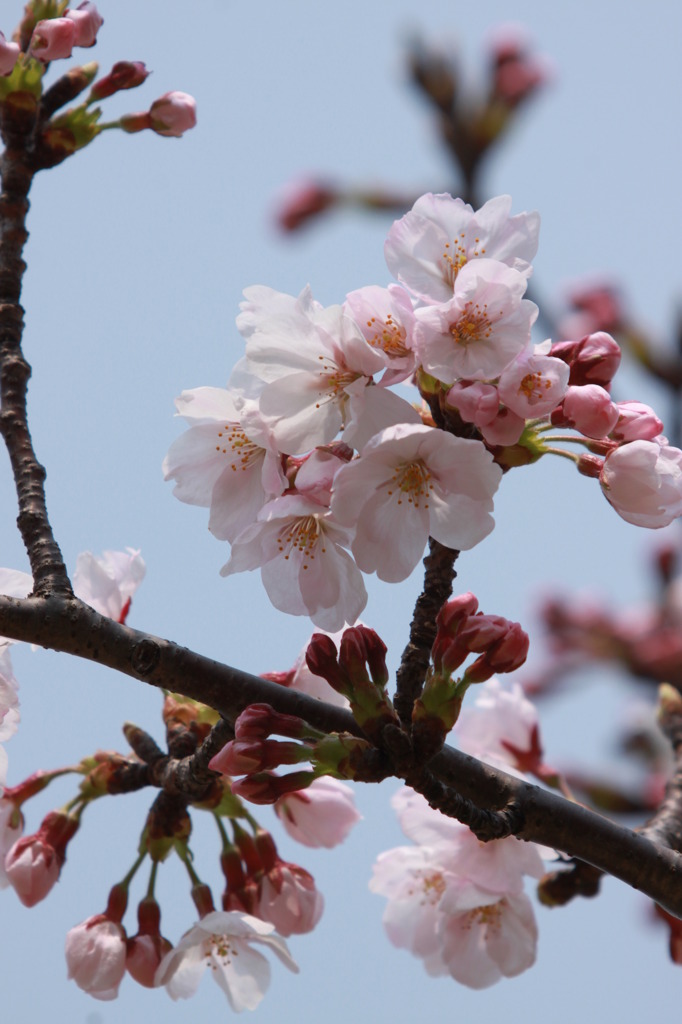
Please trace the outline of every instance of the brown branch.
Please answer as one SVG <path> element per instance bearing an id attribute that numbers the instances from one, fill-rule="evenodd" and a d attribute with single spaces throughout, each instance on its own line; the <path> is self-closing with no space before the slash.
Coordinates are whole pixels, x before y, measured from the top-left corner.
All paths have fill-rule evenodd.
<path id="1" fill-rule="evenodd" d="M 34 594 L 43 596 L 52 593 L 69 596 L 72 591 L 62 556 L 49 524 L 44 491 L 45 471 L 35 455 L 27 421 L 26 395 L 31 369 L 22 352 L 23 310 L 19 302 L 25 265 L 22 255 L 27 238 L 26 219 L 29 207 L 28 195 L 37 165 L 34 161 L 36 112 L 31 106 L 15 108 L 8 101 L 0 106 L 1 130 L 6 149 L 0 160 L 2 191 L 0 195 L 0 432 L 5 440 L 15 481 L 19 511 L 17 522 L 29 557 L 34 581 Z"/>
<path id="2" fill-rule="evenodd" d="M 429 553 L 424 560 L 425 572 L 424 587 L 416 603 L 408 643 L 403 653 L 400 666 L 397 673 L 397 682 L 394 706 L 405 728 L 410 728 L 413 704 L 421 693 L 429 664 L 431 651 L 436 635 L 436 617 L 442 606 L 452 594 L 452 583 L 456 576 L 454 564 L 460 552 L 445 547 L 431 537 L 429 543 Z"/>
<path id="3" fill-rule="evenodd" d="M 231 721 L 250 703 L 267 702 L 279 711 L 300 716 L 321 730 L 363 735 L 350 713 L 282 686 L 219 663 L 162 639 L 132 629 L 100 615 L 81 601 L 56 597 L 18 600 L 0 596 L 0 634 L 94 661 L 153 685 L 179 693 L 211 706 Z M 483 810 L 502 811 L 513 807 L 515 820 L 521 823 L 519 838 L 555 848 L 570 856 L 580 858 L 645 893 L 672 914 L 682 917 L 682 855 L 609 821 L 593 811 L 499 771 L 447 746 L 427 766 L 435 778 Z"/>

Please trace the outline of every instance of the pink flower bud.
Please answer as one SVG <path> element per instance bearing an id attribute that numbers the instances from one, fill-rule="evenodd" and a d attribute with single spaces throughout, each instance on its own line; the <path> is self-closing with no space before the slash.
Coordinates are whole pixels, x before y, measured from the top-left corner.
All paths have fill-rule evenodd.
<path id="1" fill-rule="evenodd" d="M 141 901 L 138 907 L 138 933 L 127 940 L 125 967 L 130 974 L 139 984 L 149 988 L 154 987 L 154 978 L 159 965 L 164 956 L 173 948 L 170 942 L 160 934 L 160 909 L 158 904 L 153 898 L 147 897 Z"/>
<path id="2" fill-rule="evenodd" d="M 563 425 L 576 429 L 587 437 L 599 439 L 607 436 L 615 426 L 619 417 L 619 411 L 609 394 L 603 387 L 593 384 L 569 387 L 561 407 L 551 417 L 552 424 Z"/>
<path id="3" fill-rule="evenodd" d="M 277 213 L 277 224 L 283 231 L 290 232 L 295 231 L 324 211 L 334 205 L 339 199 L 339 193 L 333 188 L 317 182 L 299 182 L 291 188 L 289 194 L 284 197 Z"/>
<path id="4" fill-rule="evenodd" d="M 8 42 L 2 32 L 0 32 L 0 76 L 6 77 L 12 73 L 19 55 L 20 49 L 19 45 L 14 42 Z"/>
<path id="5" fill-rule="evenodd" d="M 75 27 L 75 33 L 73 45 L 86 48 L 91 47 L 95 44 L 97 33 L 103 22 L 102 18 L 97 9 L 96 5 L 89 0 L 85 0 L 74 10 L 65 11 L 65 17 L 73 22 Z"/>
<path id="6" fill-rule="evenodd" d="M 140 62 L 129 62 L 125 61 L 116 63 L 109 74 L 94 84 L 90 94 L 93 101 L 106 98 L 120 91 L 136 87 L 143 83 L 149 74 L 144 64 Z"/>
<path id="7" fill-rule="evenodd" d="M 600 331 L 584 336 L 578 341 L 566 341 L 553 345 L 550 350 L 550 355 L 561 359 L 569 364 L 571 370 L 569 380 L 569 385 L 597 384 L 608 388 L 621 362 L 621 351 L 617 342 L 607 333 Z"/>
<path id="8" fill-rule="evenodd" d="M 598 331 L 602 332 L 618 330 L 623 321 L 623 311 L 621 298 L 615 286 L 605 284 L 599 285 L 589 285 L 577 288 L 569 295 L 569 300 L 575 309 L 589 315 Z"/>
<path id="9" fill-rule="evenodd" d="M 40 20 L 34 28 L 29 49 L 30 54 L 46 63 L 52 60 L 71 57 L 72 48 L 75 44 L 76 26 L 74 21 L 66 17 Z"/>
<path id="10" fill-rule="evenodd" d="M 241 740 L 254 740 L 265 739 L 272 734 L 276 734 L 293 738 L 301 738 L 305 728 L 304 722 L 296 716 L 280 713 L 266 703 L 249 705 L 239 716 L 235 722 L 235 738 Z"/>
<path id="11" fill-rule="evenodd" d="M 600 481 L 604 495 L 620 516 L 628 522 L 648 528 L 660 528 L 668 525 L 682 514 L 682 451 L 655 440 L 637 440 L 621 446 L 609 454 L 604 461 Z"/>
<path id="12" fill-rule="evenodd" d="M 102 913 L 88 919 L 70 930 L 66 936 L 65 951 L 69 978 L 74 980 L 79 987 L 97 999 L 110 1000 L 115 999 L 126 968 L 126 933 L 120 922 L 112 921 Z"/>
<path id="13" fill-rule="evenodd" d="M 315 675 L 324 678 L 334 690 L 345 695 L 350 688 L 350 684 L 346 674 L 339 666 L 337 648 L 333 640 L 325 634 L 315 633 L 311 638 L 306 651 L 306 663 L 310 671 Z"/>
<path id="14" fill-rule="evenodd" d="M 78 829 L 78 819 L 61 812 L 49 812 L 37 833 L 17 840 L 7 854 L 5 860 L 5 872 L 8 880 L 25 906 L 32 907 L 46 897 L 57 880 L 66 857 L 66 848 L 69 841 Z"/>
<path id="15" fill-rule="evenodd" d="M 316 779 L 305 791 L 297 791 L 280 797 L 273 807 L 288 834 L 303 845 L 314 848 L 332 848 L 344 840 L 353 826 L 361 817 L 355 807 L 353 793 L 349 786 L 334 778 L 326 776 Z"/>
<path id="16" fill-rule="evenodd" d="M 178 137 L 196 125 L 196 103 L 193 97 L 183 92 L 177 91 L 172 91 L 157 99 L 150 107 L 151 127 L 157 134 L 170 137 Z"/>
<path id="17" fill-rule="evenodd" d="M 453 637 L 464 619 L 471 615 L 475 615 L 478 609 L 478 600 L 471 592 L 467 592 L 448 601 L 440 610 L 435 621 L 439 632 L 443 632 Z"/>
<path id="18" fill-rule="evenodd" d="M 663 423 L 649 406 L 636 401 L 617 402 L 619 414 L 618 420 L 610 435 L 615 441 L 628 442 L 636 440 L 652 440 L 662 434 L 663 428 Z"/>
<path id="19" fill-rule="evenodd" d="M 463 420 L 479 427 L 492 422 L 498 413 L 500 402 L 498 391 L 494 385 L 479 381 L 471 382 L 458 381 L 449 390 L 446 397 L 447 405 L 456 408 Z"/>
<path id="20" fill-rule="evenodd" d="M 374 630 L 362 625 L 345 630 L 341 640 L 339 654 L 339 665 L 347 674 L 353 685 L 362 680 L 368 680 L 365 662 L 369 668 L 373 685 L 383 689 L 387 684 L 389 675 L 386 663 L 387 647 Z"/>

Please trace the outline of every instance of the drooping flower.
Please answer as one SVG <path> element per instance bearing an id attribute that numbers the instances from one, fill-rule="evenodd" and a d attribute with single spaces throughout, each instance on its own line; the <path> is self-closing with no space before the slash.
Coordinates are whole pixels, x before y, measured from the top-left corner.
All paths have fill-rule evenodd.
<path id="1" fill-rule="evenodd" d="M 460 199 L 444 194 L 427 194 L 418 199 L 412 210 L 394 224 L 389 233 L 385 247 L 385 256 L 389 269 L 405 287 L 425 303 L 447 303 L 452 297 L 456 280 L 462 268 L 469 262 L 483 258 L 502 262 L 528 277 L 531 272 L 530 262 L 537 251 L 540 215 L 531 212 L 510 217 L 511 197 L 501 196 L 490 200 L 476 212 Z"/>
<path id="2" fill-rule="evenodd" d="M 61 17 L 39 20 L 35 26 L 31 39 L 29 53 L 46 63 L 53 60 L 67 58 L 71 56 L 72 49 L 75 44 L 76 32 L 76 26 L 75 21 L 67 17 Z"/>
<path id="3" fill-rule="evenodd" d="M 103 914 L 97 914 L 71 929 L 66 935 L 65 948 L 69 979 L 74 980 L 79 987 L 95 998 L 104 1001 L 115 1000 L 126 969 L 126 934 L 122 925 Z"/>
<path id="4" fill-rule="evenodd" d="M 358 524 L 352 550 L 358 565 L 365 572 L 376 572 L 381 579 L 395 583 L 406 578 L 419 562 L 429 535 L 453 549 L 469 549 L 490 533 L 494 525 L 491 514 L 493 507 L 492 497 L 501 480 L 501 470 L 480 442 L 463 439 L 423 425 L 406 425 L 388 428 L 375 436 L 363 449 L 360 457 L 340 469 L 336 477 L 331 508 L 338 521 L 345 525 Z"/>
<path id="5" fill-rule="evenodd" d="M 623 519 L 635 525 L 650 528 L 660 528 L 668 525 L 682 514 L 682 451 L 659 440 L 636 440 L 618 447 L 605 458 L 599 481 L 605 497 Z"/>
<path id="6" fill-rule="evenodd" d="M 352 541 L 352 532 L 338 523 L 327 508 L 303 496 L 290 495 L 275 499 L 262 509 L 257 522 L 245 528 L 234 541 L 230 559 L 220 572 L 225 576 L 238 572 L 260 568 L 264 586 L 273 605 L 280 610 L 295 615 L 308 615 L 314 623 L 324 629 L 335 631 L 356 620 L 365 606 L 367 597 L 361 574 L 346 549 Z"/>
<path id="7" fill-rule="evenodd" d="M 189 423 L 189 429 L 172 444 L 163 462 L 164 478 L 176 480 L 173 493 L 181 501 L 210 508 L 209 529 L 219 539 L 232 541 L 242 529 L 254 521 L 265 503 L 283 492 L 287 485 L 279 455 L 253 404 L 238 411 L 232 394 L 227 389 L 203 387 L 183 392 L 176 400 L 177 413 Z"/>
<path id="8" fill-rule="evenodd" d="M 170 137 L 179 137 L 187 131 L 196 125 L 196 102 L 192 96 L 180 91 L 170 91 L 152 103 L 149 113 L 151 122 L 150 127 L 159 135 Z"/>
<path id="9" fill-rule="evenodd" d="M 279 798 L 274 805 L 274 809 L 288 834 L 303 845 L 314 848 L 333 848 L 344 840 L 361 816 L 355 806 L 353 790 L 346 784 L 328 775 L 317 779 L 304 790 L 287 794 Z"/>
<path id="10" fill-rule="evenodd" d="M 172 999 L 188 998 L 194 995 L 206 967 L 211 967 L 211 975 L 227 997 L 231 1007 L 236 1012 L 255 1008 L 262 1000 L 270 981 L 270 966 L 265 957 L 251 946 L 259 943 L 269 948 L 289 970 L 298 973 L 298 968 L 283 939 L 276 935 L 274 926 L 249 915 L 234 911 L 214 911 L 207 914 L 181 938 L 176 947 L 165 956 L 156 972 L 155 985 L 164 985 Z"/>
<path id="11" fill-rule="evenodd" d="M 458 378 L 486 380 L 496 378 L 526 349 L 538 310 L 535 304 L 523 298 L 527 281 L 521 273 L 496 260 L 478 259 L 464 264 L 454 283 L 454 291 L 449 300 L 437 305 L 422 306 L 416 310 L 415 345 L 418 360 L 426 372 L 446 384 L 453 384 Z"/>
<path id="12" fill-rule="evenodd" d="M 58 879 L 66 857 L 66 850 L 68 843 L 78 829 L 78 819 L 63 812 L 50 812 L 43 821 L 37 833 L 18 839 L 5 855 L 5 876 L 25 906 L 32 907 L 46 897 Z"/>
<path id="13" fill-rule="evenodd" d="M 95 4 L 89 0 L 85 0 L 76 8 L 65 11 L 65 17 L 73 21 L 75 28 L 74 41 L 73 45 L 86 48 L 95 45 L 97 34 L 103 23 L 103 19 L 99 13 Z"/>

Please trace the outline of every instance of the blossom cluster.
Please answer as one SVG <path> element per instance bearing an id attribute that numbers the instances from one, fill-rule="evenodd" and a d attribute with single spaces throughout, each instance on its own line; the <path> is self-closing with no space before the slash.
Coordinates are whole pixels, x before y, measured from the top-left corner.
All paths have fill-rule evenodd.
<path id="1" fill-rule="evenodd" d="M 514 977 L 531 966 L 535 961 L 538 932 L 532 905 L 524 890 L 524 877 L 540 878 L 544 874 L 543 858 L 554 857 L 553 852 L 511 837 L 482 844 L 467 827 L 432 810 L 422 796 L 405 787 L 392 798 L 403 832 L 414 844 L 381 853 L 375 864 L 370 890 L 388 899 L 383 922 L 390 942 L 420 958 L 430 976 L 447 974 L 471 988 L 484 988 L 504 977 Z M 516 753 L 528 752 L 536 743 L 537 715 L 517 684 L 504 685 L 494 677 L 478 689 L 477 699 L 461 716 L 454 731 L 461 749 L 510 772 L 518 765 Z"/>
<path id="2" fill-rule="evenodd" d="M 390 229 L 385 248 L 387 266 L 397 280 L 386 287 L 368 286 L 349 293 L 344 304 L 323 308 L 307 288 L 296 298 L 259 285 L 247 289 L 237 324 L 246 346 L 226 388 L 205 387 L 183 392 L 175 404 L 190 427 L 171 447 L 162 467 L 181 501 L 210 507 L 209 529 L 233 548 L 222 575 L 259 568 L 270 600 L 280 611 L 309 616 L 318 627 L 332 632 L 356 621 L 366 602 L 363 572 L 393 583 L 405 579 L 418 564 L 429 536 L 452 549 L 470 549 L 493 530 L 493 498 L 505 469 L 535 461 L 561 439 L 585 445 L 591 455 L 569 455 L 586 475 L 599 476 L 605 495 L 622 517 L 641 526 L 661 527 L 682 513 L 682 453 L 667 444 L 654 411 L 638 402 L 612 402 L 608 389 L 621 357 L 617 343 L 602 331 L 571 342 L 531 344 L 531 330 L 539 310 L 525 295 L 538 240 L 538 214 L 511 215 L 510 197 L 492 199 L 477 211 L 451 196 L 426 194 Z M 415 406 L 391 387 L 408 382 L 418 385 L 420 402 Z M 547 434 L 557 426 L 577 432 L 567 437 Z"/>

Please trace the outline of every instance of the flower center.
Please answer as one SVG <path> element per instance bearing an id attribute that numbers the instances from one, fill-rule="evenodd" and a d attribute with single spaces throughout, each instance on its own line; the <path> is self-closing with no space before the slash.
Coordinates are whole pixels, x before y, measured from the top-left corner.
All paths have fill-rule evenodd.
<path id="1" fill-rule="evenodd" d="M 541 370 L 536 372 L 527 374 L 521 381 L 519 385 L 519 392 L 524 394 L 526 398 L 531 405 L 540 400 L 543 396 L 542 392 L 550 390 L 552 385 L 550 380 L 544 379 Z"/>
<path id="2" fill-rule="evenodd" d="M 422 501 L 424 501 L 424 508 L 428 510 L 429 504 L 428 499 L 433 488 L 430 472 L 420 459 L 414 462 L 399 464 L 389 484 L 388 495 L 392 496 L 395 490 L 399 491 L 397 501 L 399 505 L 403 503 L 403 496 L 407 497 L 408 503 L 413 504 L 415 508 L 419 508 Z"/>
<path id="3" fill-rule="evenodd" d="M 416 890 L 421 891 L 422 897 L 420 901 L 420 905 L 429 905 L 433 906 L 438 903 L 446 889 L 446 882 L 441 872 L 435 870 L 429 873 L 418 871 L 413 872 L 418 884 L 409 890 L 409 895 L 413 895 Z"/>
<path id="4" fill-rule="evenodd" d="M 232 958 L 238 956 L 239 950 L 231 944 L 230 937 L 226 934 L 219 934 L 213 933 L 204 943 L 204 957 L 213 969 L 217 969 L 217 965 L 212 961 L 219 960 L 224 967 L 232 962 Z"/>
<path id="5" fill-rule="evenodd" d="M 492 333 L 492 321 L 486 302 L 482 307 L 477 303 L 467 303 L 458 320 L 449 326 L 449 332 L 456 344 L 465 347 L 475 342 L 488 339 Z"/>
<path id="6" fill-rule="evenodd" d="M 216 451 L 225 454 L 230 453 L 233 457 L 231 467 L 234 472 L 238 469 L 246 470 L 263 455 L 263 449 L 250 440 L 239 425 L 235 423 L 227 423 L 218 432 L 219 442 L 216 446 Z"/>
<path id="7" fill-rule="evenodd" d="M 470 929 L 476 926 L 482 926 L 495 931 L 499 931 L 501 927 L 502 909 L 503 900 L 499 902 L 474 908 L 465 915 L 462 923 L 464 928 Z"/>
<path id="8" fill-rule="evenodd" d="M 367 338 L 369 344 L 384 351 L 387 355 L 395 357 L 404 357 L 409 353 L 405 343 L 406 333 L 404 327 L 394 321 L 391 313 L 387 313 L 385 321 L 377 323 L 377 318 L 373 317 L 367 321 L 367 327 L 375 332 L 372 336 Z"/>
<path id="9" fill-rule="evenodd" d="M 339 366 L 332 362 L 325 363 L 325 356 L 319 355 L 318 359 L 323 363 L 319 375 L 321 379 L 319 395 L 320 399 L 335 401 L 342 400 L 347 397 L 343 393 L 345 389 L 362 375 Z M 320 402 L 315 406 L 319 408 Z"/>
<path id="10" fill-rule="evenodd" d="M 307 570 L 310 561 L 314 560 L 318 546 L 321 545 L 320 550 L 323 555 L 326 550 L 324 543 L 324 531 L 318 516 L 310 515 L 295 519 L 284 527 L 278 534 L 277 541 L 280 554 L 284 554 L 285 561 L 289 559 L 292 551 L 302 556 L 303 563 L 302 568 Z"/>
<path id="11" fill-rule="evenodd" d="M 468 255 L 465 243 L 466 232 L 461 232 L 459 236 L 453 240 L 452 244 L 445 243 L 445 252 L 441 255 L 444 262 L 443 272 L 445 280 L 454 287 L 455 280 L 459 271 L 467 262 L 469 258 L 481 257 L 485 255 L 486 251 L 485 247 L 479 248 L 480 240 L 477 236 L 474 240 L 474 249 Z"/>

